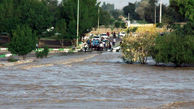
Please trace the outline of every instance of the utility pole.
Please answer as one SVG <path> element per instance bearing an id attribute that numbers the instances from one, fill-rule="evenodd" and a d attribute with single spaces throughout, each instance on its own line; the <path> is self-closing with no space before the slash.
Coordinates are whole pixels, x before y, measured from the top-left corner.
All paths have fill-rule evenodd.
<path id="1" fill-rule="evenodd" d="M 160 16 L 159 23 L 162 23 L 162 0 L 160 0 Z"/>
<path id="2" fill-rule="evenodd" d="M 128 29 L 130 26 L 130 13 L 128 13 L 128 19 L 127 23 L 128 25 Z"/>
<path id="3" fill-rule="evenodd" d="M 79 0 L 78 0 L 77 9 L 77 32 L 76 43 L 76 47 L 78 47 L 79 43 Z"/>
<path id="4" fill-rule="evenodd" d="M 100 16 L 99 18 L 100 14 L 100 10 L 98 6 L 98 33 L 99 35 L 99 30 L 100 20 Z"/>
<path id="5" fill-rule="evenodd" d="M 154 20 L 155 18 L 154 22 L 156 25 L 156 4 L 155 7 L 155 17 Z"/>

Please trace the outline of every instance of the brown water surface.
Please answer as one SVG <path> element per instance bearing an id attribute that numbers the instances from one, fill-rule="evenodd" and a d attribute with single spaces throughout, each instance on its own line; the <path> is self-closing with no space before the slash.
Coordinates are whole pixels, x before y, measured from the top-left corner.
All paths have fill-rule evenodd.
<path id="1" fill-rule="evenodd" d="M 28 64 L 19 65 L 12 67 L 8 67 L 0 68 L 0 109 L 65 109 L 63 108 L 72 109 L 76 109 L 80 108 L 85 109 L 114 109 L 137 108 L 157 108 L 194 109 L 194 68 L 189 67 L 185 68 L 165 67 L 160 67 L 145 65 L 137 65 L 139 64 L 131 65 L 122 63 L 121 54 L 119 53 L 114 53 L 106 52 L 104 53 L 94 53 L 83 55 L 77 55 L 53 57 L 41 60 Z"/>

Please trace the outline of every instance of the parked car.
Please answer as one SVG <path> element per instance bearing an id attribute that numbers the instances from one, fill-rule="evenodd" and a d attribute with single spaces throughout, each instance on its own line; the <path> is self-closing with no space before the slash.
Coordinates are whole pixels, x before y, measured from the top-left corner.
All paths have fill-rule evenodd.
<path id="1" fill-rule="evenodd" d="M 99 35 L 102 37 L 100 38 L 107 39 L 109 38 L 107 34 L 105 33 Z"/>
<path id="2" fill-rule="evenodd" d="M 97 40 L 101 41 L 101 37 L 99 36 L 95 36 L 91 39 L 93 40 Z"/>
<path id="3" fill-rule="evenodd" d="M 122 37 L 126 36 L 126 33 L 125 32 L 121 32 L 120 31 L 119 36 Z"/>

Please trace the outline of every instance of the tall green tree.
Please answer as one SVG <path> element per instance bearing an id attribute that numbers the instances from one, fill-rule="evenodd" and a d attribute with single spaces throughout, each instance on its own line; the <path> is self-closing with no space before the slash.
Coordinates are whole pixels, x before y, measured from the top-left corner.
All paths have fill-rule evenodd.
<path id="1" fill-rule="evenodd" d="M 109 12 L 102 10 L 100 12 L 100 20 L 99 18 L 100 22 L 100 25 L 105 25 L 106 27 L 110 25 L 111 21 L 111 16 Z"/>
<path id="2" fill-rule="evenodd" d="M 7 32 L 11 34 L 11 31 L 16 28 L 17 25 L 26 24 L 24 25 L 29 25 L 32 29 L 34 31 L 38 34 L 37 35 L 41 37 L 42 32 L 46 31 L 50 26 L 51 28 L 52 16 L 49 11 L 47 4 L 43 1 L 37 0 L 2 0 L 0 4 L 0 27 L 1 31 Z"/>
<path id="3" fill-rule="evenodd" d="M 56 24 L 56 28 L 55 26 L 56 29 L 56 33 L 57 31 L 59 33 L 58 38 L 60 41 L 62 48 L 64 47 L 64 42 L 65 36 L 67 36 L 66 32 L 67 34 L 67 28 L 66 21 L 63 19 L 59 20 Z"/>
<path id="4" fill-rule="evenodd" d="M 31 52 L 31 51 L 35 49 L 36 45 L 36 35 L 35 35 L 30 27 L 26 25 L 22 25 L 24 26 L 17 26 L 15 30 L 13 30 L 12 35 L 13 33 L 13 38 L 12 38 L 10 43 L 8 49 L 12 54 L 16 54 L 20 56 L 23 56 L 23 59 L 25 59 L 26 55 Z"/>
<path id="5" fill-rule="evenodd" d="M 79 32 L 80 38 L 86 34 L 84 33 L 90 32 L 87 30 L 91 30 L 91 28 L 96 26 L 97 24 L 98 16 L 97 18 L 98 13 L 98 9 L 99 5 L 97 2 L 97 0 L 84 0 L 80 1 L 80 19 Z M 62 5 L 61 12 L 62 18 L 66 19 L 67 27 L 68 27 L 67 32 L 68 36 L 72 38 L 70 39 L 75 39 L 76 37 L 76 30 L 77 22 L 76 24 L 77 18 L 77 0 L 63 0 Z"/>
<path id="6" fill-rule="evenodd" d="M 19 16 L 20 15 L 20 11 L 17 6 L 16 8 L 15 5 L 13 4 L 15 4 L 14 0 L 1 0 L 0 3 L 0 32 L 6 32 L 10 34 L 11 36 L 12 29 L 13 31 L 16 27 L 18 23 L 19 25 L 20 21 Z"/>
<path id="7" fill-rule="evenodd" d="M 129 13 L 130 17 L 130 19 L 137 20 L 139 20 L 139 15 L 135 12 L 136 8 L 136 4 L 132 3 L 129 2 L 129 4 L 123 8 L 123 10 L 124 14 L 127 18 Z"/>
<path id="8" fill-rule="evenodd" d="M 187 18 L 191 20 L 192 21 L 194 21 L 194 0 L 170 0 L 170 3 L 173 4 L 173 3 L 178 5 L 178 8 L 179 12 Z"/>

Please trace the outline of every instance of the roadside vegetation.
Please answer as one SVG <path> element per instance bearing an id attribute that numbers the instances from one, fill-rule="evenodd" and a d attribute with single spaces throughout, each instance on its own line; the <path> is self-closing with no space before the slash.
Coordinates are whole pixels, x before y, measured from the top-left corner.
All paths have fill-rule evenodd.
<path id="1" fill-rule="evenodd" d="M 175 24 L 175 20 L 171 19 L 168 19 L 169 22 L 173 22 L 174 23 L 160 25 L 163 29 L 160 29 L 160 31 L 157 31 L 158 28 L 152 28 L 149 29 L 150 31 L 144 29 L 148 28 L 137 29 L 137 31 L 130 34 L 126 37 L 123 40 L 122 48 L 124 60 L 128 63 L 141 62 L 139 63 L 145 64 L 148 57 L 152 56 L 152 57 L 156 62 L 157 63 L 173 63 L 177 66 L 181 66 L 185 64 L 194 64 L 194 35 L 193 31 L 194 27 L 194 14 L 190 13 L 192 9 L 191 7 L 190 9 L 191 3 L 194 7 L 194 3 L 188 0 L 184 2 L 176 0 L 171 0 L 171 3 L 169 7 L 175 7 L 176 5 L 176 8 L 181 16 L 180 20 L 184 15 L 184 19 L 188 19 L 187 20 L 185 25 L 177 25 Z M 139 32 L 142 31 L 146 30 L 143 32 Z M 164 30 L 169 30 L 167 31 Z M 168 31 L 170 30 L 171 32 Z"/>

